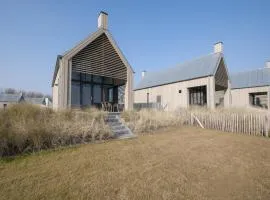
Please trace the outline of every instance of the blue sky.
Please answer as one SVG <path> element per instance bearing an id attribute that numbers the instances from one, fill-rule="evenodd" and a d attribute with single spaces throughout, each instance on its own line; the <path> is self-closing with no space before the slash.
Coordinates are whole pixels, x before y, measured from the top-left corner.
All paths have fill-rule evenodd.
<path id="1" fill-rule="evenodd" d="M 50 94 L 51 90 L 50 85 L 57 55 L 61 54 L 72 47 L 97 29 L 97 19 L 100 9 L 109 13 L 109 29 L 120 47 L 136 72 L 135 83 L 139 81 L 142 70 L 152 71 L 170 67 L 193 58 L 208 54 L 213 51 L 213 44 L 218 41 L 223 41 L 225 58 L 228 67 L 231 72 L 235 72 L 264 67 L 265 61 L 270 59 L 270 1 L 227 1 L 206 1 L 147 1 L 143 0 L 131 1 L 100 1 L 59 1 L 49 0 L 43 1 L 31 0 L 19 1 L 4 1 L 0 0 L 0 88 L 12 87 L 22 89 L 42 92 Z"/>

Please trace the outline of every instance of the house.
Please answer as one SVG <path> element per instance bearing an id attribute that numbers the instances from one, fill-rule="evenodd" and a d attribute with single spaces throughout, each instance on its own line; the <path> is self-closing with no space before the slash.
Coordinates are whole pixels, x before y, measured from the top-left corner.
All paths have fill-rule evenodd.
<path id="1" fill-rule="evenodd" d="M 24 102 L 24 98 L 22 94 L 23 93 L 13 94 L 0 93 L 0 109 L 3 108 L 5 109 L 6 108 L 10 105 L 13 104 L 17 104 L 23 102 Z"/>
<path id="2" fill-rule="evenodd" d="M 53 99 L 53 108 L 60 109 L 78 107 L 80 108 L 93 106 L 97 107 L 101 107 L 102 102 L 109 102 L 112 104 L 122 104 L 125 109 L 132 109 L 133 105 L 133 70 L 114 39 L 108 29 L 108 14 L 102 11 L 99 15 L 98 20 L 98 30 L 71 49 L 63 54 L 57 57 L 52 83 Z"/>
<path id="3" fill-rule="evenodd" d="M 229 106 L 229 93 L 230 93 L 228 72 L 223 53 L 223 42 L 219 42 L 214 45 L 214 52 L 208 55 L 206 55 L 178 65 L 172 68 L 168 68 L 158 72 L 142 72 L 142 79 L 134 90 L 134 104 L 145 104 L 156 103 L 161 105 L 166 110 L 174 110 L 179 107 L 200 106 L 204 106 L 210 108 L 214 108 L 218 106 Z"/>
<path id="4" fill-rule="evenodd" d="M 52 103 L 50 99 L 46 97 L 24 97 L 26 103 L 37 105 L 43 107 L 52 107 Z"/>
<path id="5" fill-rule="evenodd" d="M 234 107 L 251 107 L 270 108 L 270 62 L 266 62 L 266 64 L 265 68 L 249 71 L 232 74 L 230 78 L 231 80 L 231 106 Z"/>

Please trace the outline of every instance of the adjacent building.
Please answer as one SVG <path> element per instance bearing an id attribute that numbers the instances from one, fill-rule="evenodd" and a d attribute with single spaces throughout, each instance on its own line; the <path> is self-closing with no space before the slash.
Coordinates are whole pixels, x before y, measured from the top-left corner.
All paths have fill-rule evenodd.
<path id="1" fill-rule="evenodd" d="M 47 97 L 24 97 L 25 102 L 31 104 L 37 105 L 41 107 L 52 107 L 52 104 L 51 100 Z"/>
<path id="2" fill-rule="evenodd" d="M 242 72 L 234 74 L 232 74 L 230 78 L 231 80 L 231 106 L 234 107 L 256 107 L 269 109 L 270 107 L 270 62 L 266 62 L 266 64 L 265 68 Z"/>
<path id="3" fill-rule="evenodd" d="M 25 101 L 23 96 L 22 93 L 14 94 L 12 94 L 0 93 L 0 109 L 4 109 L 13 104 L 16 104 L 21 103 Z"/>
<path id="4" fill-rule="evenodd" d="M 219 42 L 214 45 L 214 52 L 210 54 L 178 65 L 172 68 L 170 68 L 157 72 L 142 72 L 142 79 L 134 90 L 134 104 L 145 104 L 156 103 L 161 105 L 166 110 L 174 110 L 179 107 L 200 106 L 204 106 L 210 108 L 229 106 L 229 93 L 230 93 L 228 72 L 223 52 L 223 42 Z"/>
<path id="5" fill-rule="evenodd" d="M 114 104 L 121 104 L 126 109 L 132 109 L 133 105 L 133 70 L 112 36 L 108 29 L 108 14 L 104 12 L 100 12 L 98 19 L 98 30 L 70 50 L 57 57 L 55 69 L 52 82 L 53 98 L 53 108 L 57 109 L 68 108 L 79 108 L 96 106 L 94 107 L 100 107 L 103 102 Z"/>

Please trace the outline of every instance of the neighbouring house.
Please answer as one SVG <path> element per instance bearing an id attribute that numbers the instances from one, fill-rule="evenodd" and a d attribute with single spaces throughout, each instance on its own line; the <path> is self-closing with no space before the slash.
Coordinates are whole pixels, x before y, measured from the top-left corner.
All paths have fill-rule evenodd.
<path id="1" fill-rule="evenodd" d="M 174 110 L 179 107 L 200 106 L 204 106 L 210 108 L 221 107 L 229 105 L 229 93 L 230 93 L 228 72 L 223 53 L 223 42 L 219 42 L 214 45 L 214 52 L 210 54 L 178 65 L 172 68 L 168 68 L 158 72 L 142 72 L 142 79 L 134 90 L 134 105 L 147 104 L 151 104 L 155 103 L 160 105 L 166 110 Z"/>
<path id="2" fill-rule="evenodd" d="M 265 68 L 233 74 L 230 76 L 231 82 L 231 106 L 234 107 L 257 107 L 270 109 L 270 62 L 266 62 L 266 64 Z"/>
<path id="3" fill-rule="evenodd" d="M 43 107 L 52 107 L 52 103 L 51 100 L 47 97 L 24 97 L 26 103 L 37 105 Z"/>
<path id="4" fill-rule="evenodd" d="M 10 105 L 15 104 L 21 103 L 25 101 L 23 96 L 22 93 L 14 94 L 12 94 L 0 93 L 0 109 L 3 108 L 5 109 L 6 108 Z"/>
<path id="5" fill-rule="evenodd" d="M 121 104 L 126 109 L 133 109 L 133 74 L 134 72 L 127 60 L 116 43 L 108 29 L 108 14 L 102 11 L 99 15 L 98 20 L 98 30 L 70 50 L 57 57 L 55 69 L 52 80 L 53 102 L 53 108 L 57 109 L 70 108 L 78 108 L 95 106 L 96 107 L 101 107 L 102 102 L 107 102 L 113 104 Z"/>

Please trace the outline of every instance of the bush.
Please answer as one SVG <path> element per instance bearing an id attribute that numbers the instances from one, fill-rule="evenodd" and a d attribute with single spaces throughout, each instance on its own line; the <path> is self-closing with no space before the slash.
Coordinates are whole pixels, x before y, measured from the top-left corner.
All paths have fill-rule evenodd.
<path id="1" fill-rule="evenodd" d="M 83 111 L 68 110 L 56 112 L 48 108 L 41 108 L 37 106 L 25 104 L 19 104 L 12 106 L 5 110 L 0 110 L 0 156 L 7 156 L 31 152 L 40 151 L 40 150 L 81 143 L 91 142 L 91 141 L 108 139 L 111 135 L 108 127 L 104 122 L 105 113 L 95 109 L 90 109 Z"/>

